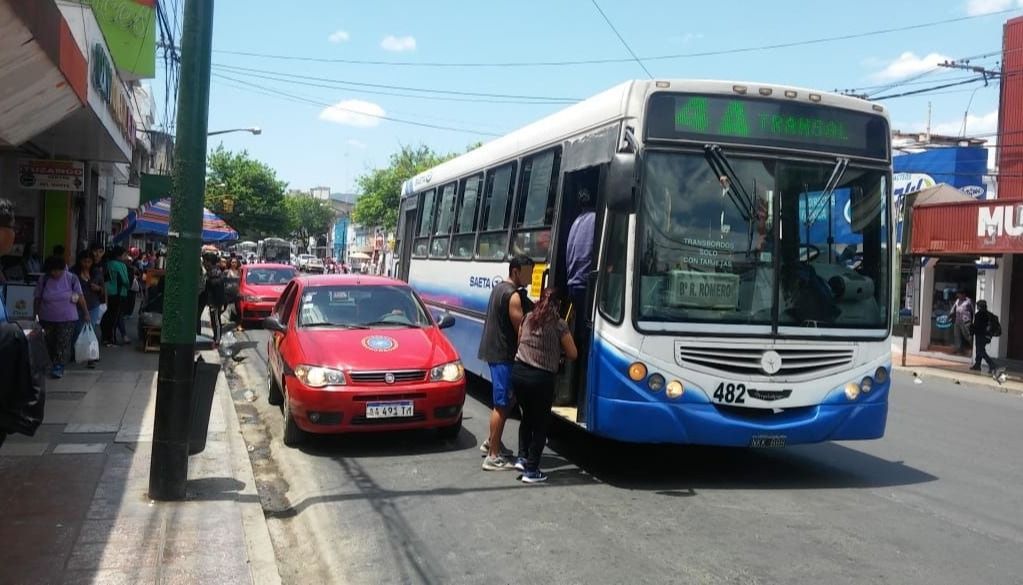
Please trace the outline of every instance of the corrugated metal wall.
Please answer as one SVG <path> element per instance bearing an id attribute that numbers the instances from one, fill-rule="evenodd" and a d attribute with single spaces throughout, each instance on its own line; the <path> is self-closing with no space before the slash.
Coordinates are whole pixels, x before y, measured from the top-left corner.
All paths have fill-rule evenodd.
<path id="1" fill-rule="evenodd" d="M 911 217 L 912 225 L 910 250 L 912 254 L 927 255 L 993 255 L 1009 253 L 1023 254 L 1023 237 L 1014 234 L 1023 230 L 1023 203 L 1002 201 L 1000 196 L 998 200 L 980 201 L 966 201 L 922 206 L 913 208 Z"/>
<path id="2" fill-rule="evenodd" d="M 1003 77 L 1001 85 L 1001 94 L 999 118 L 999 149 L 998 160 L 999 172 L 998 195 L 999 199 L 1023 200 L 1023 17 L 1018 17 L 1005 22 L 1003 34 Z"/>

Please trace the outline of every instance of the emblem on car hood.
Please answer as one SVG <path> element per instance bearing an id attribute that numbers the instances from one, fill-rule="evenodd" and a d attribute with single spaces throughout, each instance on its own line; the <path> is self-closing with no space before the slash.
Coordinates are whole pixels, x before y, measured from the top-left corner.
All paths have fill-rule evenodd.
<path id="1" fill-rule="evenodd" d="M 380 335 L 374 335 L 363 338 L 362 345 L 368 350 L 376 352 L 388 352 L 397 349 L 398 345 L 397 341 L 391 337 Z"/>

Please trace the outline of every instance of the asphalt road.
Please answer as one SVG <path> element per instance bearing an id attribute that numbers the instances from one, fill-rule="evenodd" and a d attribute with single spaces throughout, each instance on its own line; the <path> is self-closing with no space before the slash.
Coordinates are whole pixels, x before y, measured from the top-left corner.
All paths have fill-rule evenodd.
<path id="1" fill-rule="evenodd" d="M 530 487 L 516 482 L 516 472 L 481 472 L 478 446 L 486 435 L 486 384 L 474 383 L 465 407 L 465 428 L 457 441 L 441 441 L 429 433 L 321 438 L 298 450 L 281 444 L 281 412 L 265 402 L 265 331 L 251 331 L 237 337 L 259 342 L 231 377 L 235 397 L 285 583 L 521 583 L 896 584 L 1023 584 L 1023 397 L 936 379 L 917 385 L 908 376 L 896 374 L 886 438 L 880 441 L 817 445 L 768 450 L 633 446 L 592 439 L 565 424 L 556 426 L 542 465 L 551 475 L 549 483 Z M 513 444 L 517 426 L 513 420 L 505 440 Z M 243 394 L 248 388 L 258 395 L 251 403 Z"/>

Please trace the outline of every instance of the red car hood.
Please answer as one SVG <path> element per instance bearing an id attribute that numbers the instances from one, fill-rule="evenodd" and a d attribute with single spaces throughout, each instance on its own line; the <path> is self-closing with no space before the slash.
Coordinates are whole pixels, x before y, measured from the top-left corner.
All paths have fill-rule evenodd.
<path id="1" fill-rule="evenodd" d="M 354 370 L 384 370 L 425 369 L 457 359 L 457 354 L 443 334 L 435 326 L 424 328 L 407 328 L 385 327 L 362 330 L 334 328 L 301 328 L 296 331 L 297 340 L 300 351 L 299 363 Z"/>

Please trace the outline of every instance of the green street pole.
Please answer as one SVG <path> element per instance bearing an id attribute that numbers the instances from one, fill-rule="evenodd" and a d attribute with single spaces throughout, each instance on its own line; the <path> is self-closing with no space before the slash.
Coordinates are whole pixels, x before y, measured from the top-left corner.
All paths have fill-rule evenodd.
<path id="1" fill-rule="evenodd" d="M 186 489 L 196 332 L 198 285 L 206 164 L 214 0 L 185 0 L 181 45 L 180 84 L 170 220 L 168 236 L 169 248 L 165 276 L 164 307 L 149 487 L 149 497 L 158 500 L 183 500 L 186 495 Z"/>

